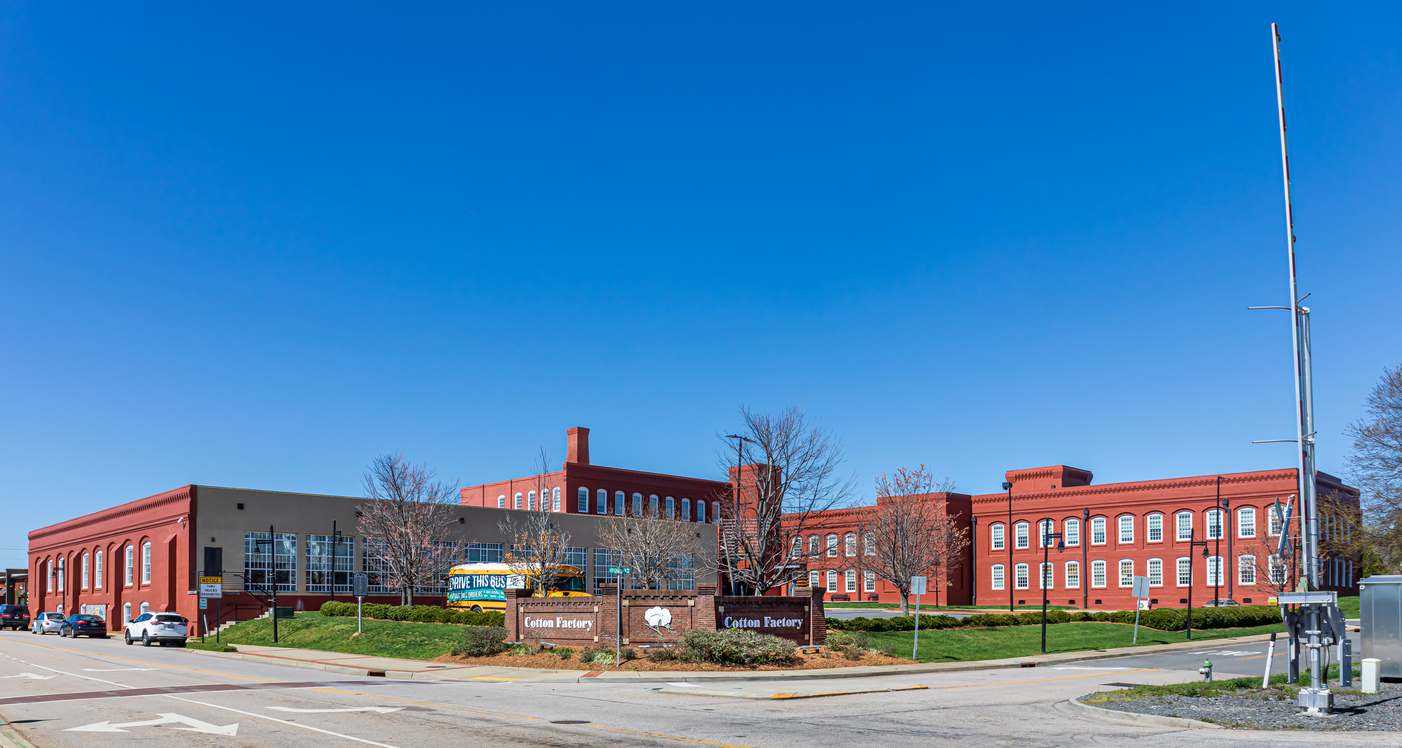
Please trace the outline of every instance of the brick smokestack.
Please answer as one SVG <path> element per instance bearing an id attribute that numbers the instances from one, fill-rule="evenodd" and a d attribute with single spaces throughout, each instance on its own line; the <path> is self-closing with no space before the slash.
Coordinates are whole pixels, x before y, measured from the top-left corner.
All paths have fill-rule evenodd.
<path id="1" fill-rule="evenodd" d="M 585 427 L 572 427 L 567 430 L 567 451 L 566 462 L 586 465 L 590 464 L 589 447 L 589 429 Z"/>

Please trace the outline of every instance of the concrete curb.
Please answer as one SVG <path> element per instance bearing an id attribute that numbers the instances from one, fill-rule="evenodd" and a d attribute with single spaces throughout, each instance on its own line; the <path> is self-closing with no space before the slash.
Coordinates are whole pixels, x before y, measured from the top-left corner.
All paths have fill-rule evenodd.
<path id="1" fill-rule="evenodd" d="M 1112 710 L 1084 703 L 1078 697 L 1065 702 L 1072 710 L 1094 719 L 1129 724 L 1187 729 L 1212 729 L 1216 730 L 1227 729 L 1217 724 L 1186 718 Z"/>
<path id="2" fill-rule="evenodd" d="M 850 690 L 798 693 L 781 692 L 765 694 L 752 694 L 697 688 L 660 688 L 655 691 L 664 694 L 759 700 L 793 700 L 855 695 L 922 690 L 929 690 L 927 685 L 912 685 L 886 688 L 854 689 Z"/>
<path id="3" fill-rule="evenodd" d="M 33 744 L 29 742 L 17 728 L 10 724 L 7 719 L 0 718 L 0 748 L 34 748 Z"/>

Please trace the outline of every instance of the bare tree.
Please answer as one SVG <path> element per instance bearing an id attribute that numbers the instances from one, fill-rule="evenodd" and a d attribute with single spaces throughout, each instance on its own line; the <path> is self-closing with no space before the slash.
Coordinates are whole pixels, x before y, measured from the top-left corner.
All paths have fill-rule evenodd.
<path id="1" fill-rule="evenodd" d="M 605 521 L 600 537 L 602 545 L 620 552 L 620 565 L 631 568 L 634 585 L 641 588 L 666 589 L 671 578 L 690 575 L 694 576 L 700 569 L 713 568 L 714 551 L 698 542 L 701 535 L 694 524 L 689 522 L 662 519 L 613 517 Z"/>
<path id="2" fill-rule="evenodd" d="M 881 475 L 876 482 L 877 503 L 866 529 L 875 554 L 867 562 L 867 568 L 897 588 L 900 593 L 903 614 L 907 611 L 912 577 L 924 575 L 939 578 L 940 568 L 947 570 L 945 585 L 952 582 L 953 569 L 961 561 L 970 541 L 968 529 L 961 526 L 958 518 L 950 515 L 945 501 L 936 495 L 952 490 L 953 486 L 948 480 L 938 481 L 923 464 L 916 468 L 900 468 L 890 475 Z"/>
<path id="3" fill-rule="evenodd" d="M 800 537 L 816 515 L 847 501 L 852 482 L 837 475 L 844 453 L 831 435 L 808 425 L 802 412 L 793 407 L 774 417 L 742 408 L 743 427 L 740 434 L 724 437 L 727 444 L 723 464 L 736 469 L 738 490 L 720 495 L 720 565 L 734 588 L 757 596 L 799 578 L 803 566 L 790 557 L 793 539 Z"/>
<path id="4" fill-rule="evenodd" d="M 358 531 L 367 541 L 366 553 L 379 553 L 385 568 L 383 584 L 399 591 L 401 604 L 411 604 L 415 587 L 443 586 L 449 568 L 461 555 L 461 543 L 451 540 L 455 522 L 452 511 L 457 502 L 457 491 L 453 485 L 437 480 L 435 474 L 425 466 L 412 464 L 401 455 L 384 455 L 374 459 L 363 479 L 364 492 L 370 500 L 360 512 Z"/>
<path id="5" fill-rule="evenodd" d="M 1367 513 L 1364 573 L 1396 573 L 1402 570 L 1402 366 L 1385 370 L 1380 380 L 1368 397 L 1365 417 L 1350 426 L 1348 432 L 1353 439 L 1354 452 L 1350 459 L 1351 476 L 1361 488 L 1363 507 Z"/>
<path id="6" fill-rule="evenodd" d="M 557 587 L 561 576 L 561 566 L 565 563 L 571 537 L 560 525 L 549 499 L 549 460 L 543 447 L 539 453 L 538 473 L 536 478 L 538 502 L 522 511 L 514 511 L 498 524 L 501 531 L 511 542 L 511 547 L 505 555 L 505 561 L 513 572 L 526 578 L 534 587 L 536 595 L 544 596 Z"/>

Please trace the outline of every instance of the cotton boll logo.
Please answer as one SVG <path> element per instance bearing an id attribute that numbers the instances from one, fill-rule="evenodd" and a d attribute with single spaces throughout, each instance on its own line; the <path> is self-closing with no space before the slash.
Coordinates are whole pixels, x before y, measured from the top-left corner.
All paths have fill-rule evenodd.
<path id="1" fill-rule="evenodd" d="M 661 628 L 669 627 L 672 620 L 672 615 L 668 609 L 658 606 L 645 610 L 644 617 L 645 621 L 649 626 Z"/>

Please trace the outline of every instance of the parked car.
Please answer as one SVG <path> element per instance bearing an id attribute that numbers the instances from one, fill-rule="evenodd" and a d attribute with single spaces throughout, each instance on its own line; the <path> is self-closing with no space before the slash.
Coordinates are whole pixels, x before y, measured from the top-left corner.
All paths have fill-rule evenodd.
<path id="1" fill-rule="evenodd" d="M 26 605 L 4 604 L 0 606 L 0 629 L 8 628 L 15 630 L 26 629 L 30 627 L 30 612 Z"/>
<path id="2" fill-rule="evenodd" d="M 75 614 L 70 616 L 62 622 L 60 636 L 75 638 L 81 635 L 93 638 L 108 638 L 106 622 L 98 616 L 89 614 Z"/>
<path id="3" fill-rule="evenodd" d="M 61 613 L 55 612 L 40 612 L 34 617 L 30 629 L 33 634 L 61 633 L 64 617 Z"/>
<path id="4" fill-rule="evenodd" d="M 175 612 L 151 612 L 141 614 L 124 626 L 124 640 L 127 646 L 138 640 L 145 646 L 149 646 L 154 641 L 162 644 L 175 643 L 184 646 L 187 638 L 188 622 L 184 617 Z"/>

